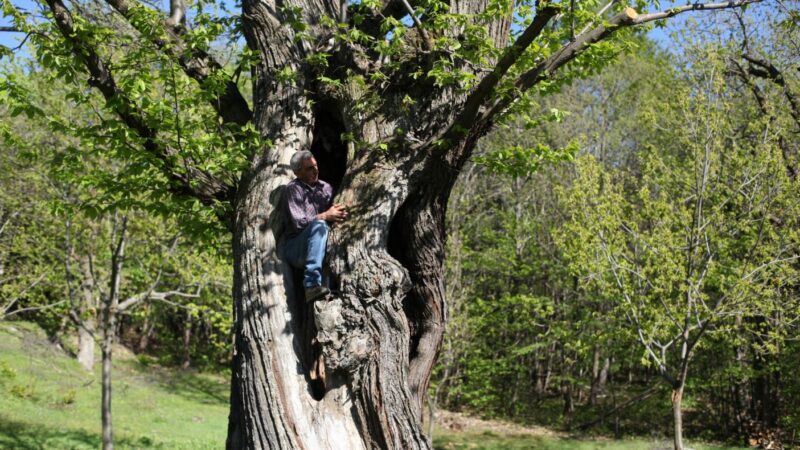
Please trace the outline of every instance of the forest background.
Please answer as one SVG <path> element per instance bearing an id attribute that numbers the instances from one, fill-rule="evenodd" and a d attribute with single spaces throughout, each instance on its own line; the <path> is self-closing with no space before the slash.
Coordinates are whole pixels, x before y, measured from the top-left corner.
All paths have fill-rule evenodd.
<path id="1" fill-rule="evenodd" d="M 448 330 L 428 398 L 430 415 L 442 408 L 527 423 L 614 435 L 671 434 L 675 411 L 682 412 L 687 436 L 747 444 L 797 446 L 800 439 L 800 352 L 800 260 L 800 183 L 797 179 L 800 123 L 798 14 L 790 9 L 779 15 L 753 8 L 689 20 L 656 41 L 641 33 L 610 67 L 548 92 L 531 104 L 526 120 L 511 121 L 482 140 L 476 155 L 463 171 L 448 210 L 447 294 L 450 307 Z M 98 134 L 105 113 L 82 99 L 97 94 L 54 82 L 52 54 L 35 58 L 4 51 L 0 73 L 0 133 L 5 141 L 0 156 L 0 308 L 1 319 L 34 321 L 87 368 L 94 366 L 95 344 L 108 326 L 127 348 L 167 366 L 222 372 L 231 356 L 230 267 L 226 232 L 140 196 L 130 185 L 151 183 L 150 169 Z M 191 113 L 195 100 L 177 95 L 184 81 L 175 76 L 160 88 L 176 99 L 173 108 Z M 121 313 L 117 323 L 108 323 L 101 312 L 116 279 Z M 236 50 L 216 48 L 225 61 Z"/>

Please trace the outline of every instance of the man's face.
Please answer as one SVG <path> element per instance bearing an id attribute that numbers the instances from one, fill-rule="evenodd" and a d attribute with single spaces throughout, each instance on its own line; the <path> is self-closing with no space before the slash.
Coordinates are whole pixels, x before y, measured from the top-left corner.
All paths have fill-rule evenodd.
<path id="1" fill-rule="evenodd" d="M 309 185 L 317 184 L 319 174 L 318 169 L 317 162 L 313 156 L 303 161 L 299 170 L 295 172 L 295 175 L 303 182 Z"/>

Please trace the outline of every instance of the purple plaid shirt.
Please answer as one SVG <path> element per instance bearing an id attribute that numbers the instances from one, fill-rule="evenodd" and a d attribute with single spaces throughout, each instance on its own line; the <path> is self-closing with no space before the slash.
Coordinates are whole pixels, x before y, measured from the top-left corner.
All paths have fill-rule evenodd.
<path id="1" fill-rule="evenodd" d="M 320 180 L 313 186 L 309 186 L 298 179 L 295 179 L 286 185 L 285 197 L 287 204 L 287 237 L 291 238 L 297 235 L 314 220 L 316 219 L 316 215 L 329 209 L 332 205 L 333 190 L 331 185 L 324 181 Z"/>

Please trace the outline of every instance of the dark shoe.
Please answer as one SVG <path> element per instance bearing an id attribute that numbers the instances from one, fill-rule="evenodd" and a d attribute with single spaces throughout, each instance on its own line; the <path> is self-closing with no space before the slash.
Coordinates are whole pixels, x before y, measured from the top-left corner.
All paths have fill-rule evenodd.
<path id="1" fill-rule="evenodd" d="M 322 286 L 314 286 L 305 288 L 305 296 L 306 302 L 312 302 L 317 300 L 327 295 L 331 292 L 326 287 Z"/>

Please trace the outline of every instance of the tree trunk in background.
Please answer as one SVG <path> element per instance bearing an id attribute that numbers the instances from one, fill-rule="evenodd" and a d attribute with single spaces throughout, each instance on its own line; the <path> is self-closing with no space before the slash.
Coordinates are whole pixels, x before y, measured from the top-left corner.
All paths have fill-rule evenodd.
<path id="1" fill-rule="evenodd" d="M 192 317 L 192 313 L 190 309 L 186 309 L 184 319 L 183 342 L 183 360 L 181 366 L 182 369 L 188 369 L 191 363 L 190 359 L 191 349 L 190 343 L 191 345 L 192 326 L 193 322 Z"/>
<path id="2" fill-rule="evenodd" d="M 91 371 L 93 368 L 95 360 L 95 330 L 96 326 L 95 321 L 96 315 L 95 292 L 94 279 L 91 268 L 89 258 L 83 255 L 80 260 L 81 271 L 82 275 L 81 292 L 81 303 L 78 310 L 79 319 L 78 330 L 78 353 L 77 358 L 79 362 L 86 370 Z"/>
<path id="3" fill-rule="evenodd" d="M 682 400 L 684 389 L 683 383 L 680 387 L 673 389 L 672 394 L 673 423 L 674 433 L 674 450 L 684 450 L 683 441 L 682 405 Z"/>
<path id="4" fill-rule="evenodd" d="M 589 405 L 594 405 L 599 391 L 598 385 L 600 380 L 600 352 L 599 347 L 595 346 L 593 350 L 592 367 L 592 380 L 588 402 Z"/>
<path id="5" fill-rule="evenodd" d="M 152 306 L 148 303 L 143 304 L 144 312 L 144 321 L 142 327 L 141 334 L 136 347 L 138 352 L 144 352 L 148 349 L 155 325 L 156 321 L 151 318 Z"/>
<path id="6" fill-rule="evenodd" d="M 118 242 L 114 243 L 115 248 L 113 249 L 109 293 L 104 302 L 102 324 L 103 328 L 102 347 L 102 396 L 101 403 L 102 439 L 103 450 L 113 450 L 113 434 L 111 400 L 112 388 L 111 384 L 112 352 L 116 331 L 116 316 L 119 303 L 119 295 L 126 242 L 127 218 L 123 217 L 120 222 L 115 222 L 115 231 L 119 233 Z"/>

